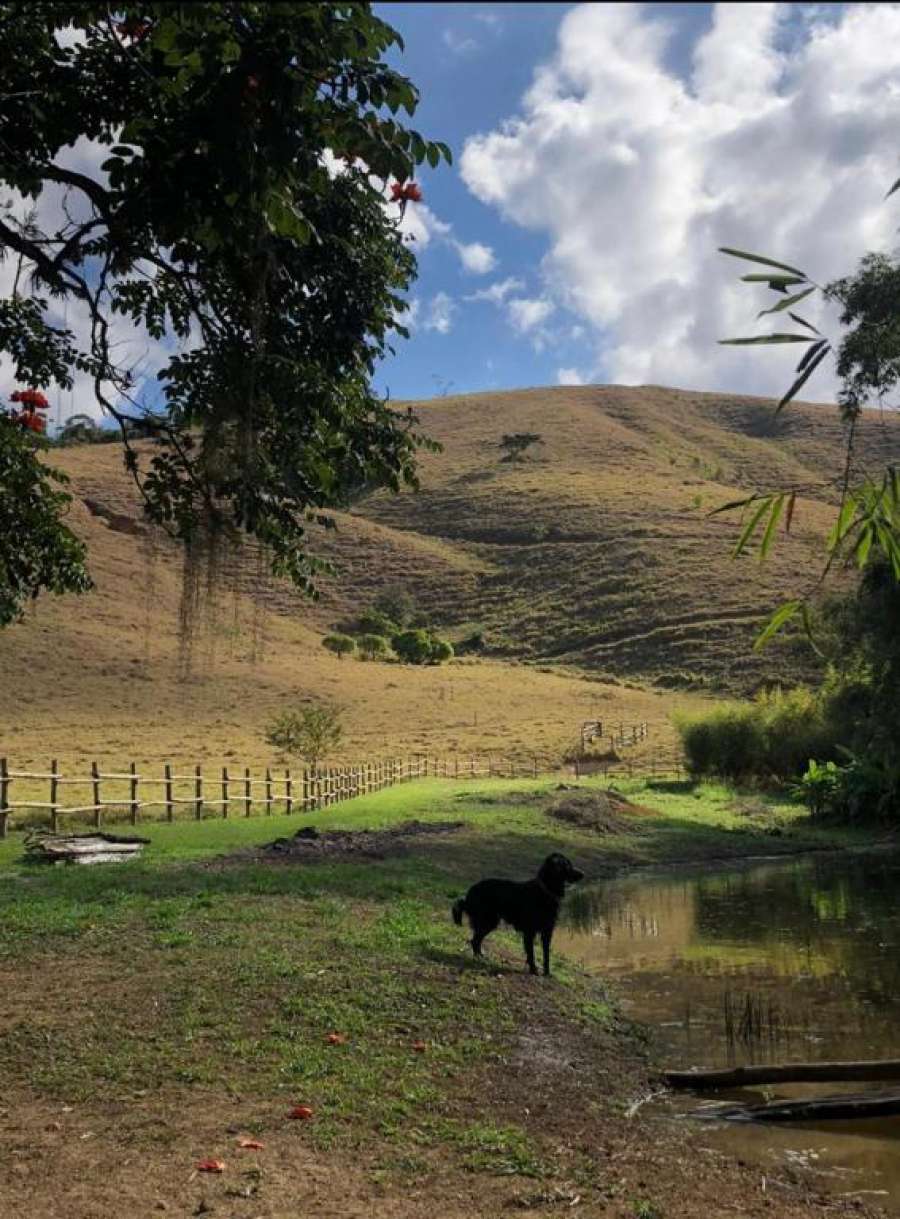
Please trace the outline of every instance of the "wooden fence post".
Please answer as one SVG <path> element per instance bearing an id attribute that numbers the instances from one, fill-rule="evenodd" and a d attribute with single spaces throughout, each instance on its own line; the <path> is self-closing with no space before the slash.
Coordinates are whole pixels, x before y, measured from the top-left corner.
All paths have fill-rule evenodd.
<path id="1" fill-rule="evenodd" d="M 290 769 L 286 767 L 285 774 L 285 809 L 286 815 L 292 814 L 293 810 L 292 778 Z"/>
<path id="2" fill-rule="evenodd" d="M 245 817 L 251 816 L 252 798 L 251 772 L 249 767 L 245 767 L 244 772 L 244 793 Z"/>
<path id="3" fill-rule="evenodd" d="M 59 828 L 58 793 L 58 763 L 55 758 L 51 762 L 50 794 L 51 816 L 51 829 L 54 833 L 58 832 Z"/>
<path id="4" fill-rule="evenodd" d="M 195 788 L 194 811 L 196 820 L 201 820 L 203 813 L 203 783 L 201 766 L 199 763 L 195 765 Z"/>
<path id="5" fill-rule="evenodd" d="M 130 774 L 129 785 L 130 783 L 130 816 L 132 825 L 137 825 L 138 819 L 138 781 L 136 763 L 132 761 L 129 766 Z"/>
<path id="6" fill-rule="evenodd" d="M 227 766 L 222 768 L 222 778 L 221 782 L 222 796 L 222 814 L 223 818 L 227 818 L 229 809 L 229 776 Z"/>
<path id="7" fill-rule="evenodd" d="M 271 816 L 272 810 L 273 795 L 271 769 L 267 767 L 265 774 L 265 781 L 266 785 L 265 790 L 266 794 L 265 801 L 266 806 L 265 811 L 267 816 Z"/>
<path id="8" fill-rule="evenodd" d="M 172 780 L 172 769 L 171 764 L 166 763 L 164 767 L 164 794 L 166 809 L 166 818 L 168 822 L 172 822 L 174 818 L 173 785 Z"/>
<path id="9" fill-rule="evenodd" d="M 8 789 L 10 783 L 7 758 L 3 756 L 0 760 L 0 839 L 6 838 L 8 829 L 9 807 Z"/>

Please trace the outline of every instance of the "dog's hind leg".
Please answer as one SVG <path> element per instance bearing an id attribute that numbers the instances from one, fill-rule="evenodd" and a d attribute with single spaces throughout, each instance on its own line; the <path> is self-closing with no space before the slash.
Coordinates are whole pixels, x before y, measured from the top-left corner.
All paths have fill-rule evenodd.
<path id="1" fill-rule="evenodd" d="M 538 972 L 535 962 L 534 953 L 534 948 L 535 932 L 526 932 L 523 932 L 523 942 L 530 973 L 536 975 Z"/>
<path id="2" fill-rule="evenodd" d="M 543 954 L 543 972 L 546 977 L 550 977 L 550 948 L 552 936 L 552 929 L 542 931 L 541 935 Z"/>
<path id="3" fill-rule="evenodd" d="M 472 924 L 473 928 L 473 936 L 471 942 L 474 955 L 478 957 L 482 956 L 482 944 L 484 940 L 498 925 L 499 919 L 492 920 L 488 919 Z"/>

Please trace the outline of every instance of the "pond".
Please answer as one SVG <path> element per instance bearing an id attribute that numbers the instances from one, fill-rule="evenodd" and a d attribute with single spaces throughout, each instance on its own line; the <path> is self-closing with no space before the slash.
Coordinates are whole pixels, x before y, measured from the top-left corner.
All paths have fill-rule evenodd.
<path id="1" fill-rule="evenodd" d="M 760 862 L 739 868 L 642 873 L 570 892 L 554 947 L 613 981 L 628 1016 L 653 1027 L 665 1067 L 715 1067 L 753 1063 L 900 1057 L 900 854 L 844 854 Z M 900 1214 L 900 1118 L 781 1125 L 711 1122 L 704 1125 L 705 1143 L 759 1165 L 762 1173 L 793 1163 L 814 1172 L 823 1190 L 862 1197 Z M 861 1091 L 879 1084 L 770 1085 L 728 1094 L 732 1100 L 757 1101 Z M 723 1093 L 686 1094 L 656 1102 L 682 1117 L 705 1108 Z"/>

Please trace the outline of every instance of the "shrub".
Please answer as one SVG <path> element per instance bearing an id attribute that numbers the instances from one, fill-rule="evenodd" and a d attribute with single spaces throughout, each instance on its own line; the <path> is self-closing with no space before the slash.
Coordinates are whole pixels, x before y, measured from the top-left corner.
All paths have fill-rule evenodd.
<path id="1" fill-rule="evenodd" d="M 483 631 L 476 631 L 471 634 L 456 644 L 455 651 L 457 656 L 461 656 L 480 653 L 484 651 L 487 646 Z"/>
<path id="2" fill-rule="evenodd" d="M 453 647 L 449 641 L 432 637 L 429 661 L 434 664 L 440 664 L 452 659 L 454 655 L 454 651 Z"/>
<path id="3" fill-rule="evenodd" d="M 416 610 L 415 600 L 406 588 L 399 586 L 386 588 L 373 602 L 373 610 L 398 625 L 393 629 L 398 630 L 409 624 Z"/>
<path id="4" fill-rule="evenodd" d="M 373 633 L 367 633 L 360 636 L 357 640 L 357 646 L 360 657 L 365 660 L 372 660 L 383 658 L 387 653 L 389 645 L 386 637 Z"/>
<path id="5" fill-rule="evenodd" d="M 352 654 L 356 649 L 356 643 L 353 638 L 348 635 L 336 633 L 325 636 L 322 641 L 324 647 L 342 659 L 344 655 Z"/>
<path id="6" fill-rule="evenodd" d="M 308 707 L 285 711 L 275 718 L 265 729 L 265 741 L 285 753 L 303 758 L 315 769 L 328 750 L 336 748 L 343 736 L 342 713 L 340 708 L 331 704 L 321 704 Z"/>
<path id="7" fill-rule="evenodd" d="M 401 632 L 402 624 L 375 609 L 368 609 L 357 618 L 355 629 L 365 635 L 372 635 L 389 638 Z"/>
<path id="8" fill-rule="evenodd" d="M 432 640 L 428 632 L 422 629 L 415 629 L 402 632 L 392 638 L 392 647 L 401 661 L 411 664 L 424 664 L 428 662 L 431 656 Z"/>
<path id="9" fill-rule="evenodd" d="M 834 761 L 838 754 L 839 730 L 829 712 L 827 702 L 803 687 L 785 692 L 778 690 L 760 693 L 753 702 L 727 704 L 700 715 L 676 720 L 689 771 L 694 777 L 713 776 L 734 781 L 753 779 L 792 779 L 804 772 L 810 757 Z"/>
<path id="10" fill-rule="evenodd" d="M 831 761 L 822 764 L 810 758 L 807 769 L 796 784 L 791 786 L 791 794 L 804 801 L 813 816 L 819 816 L 833 803 L 835 795 L 840 785 L 841 773 L 835 762 Z"/>

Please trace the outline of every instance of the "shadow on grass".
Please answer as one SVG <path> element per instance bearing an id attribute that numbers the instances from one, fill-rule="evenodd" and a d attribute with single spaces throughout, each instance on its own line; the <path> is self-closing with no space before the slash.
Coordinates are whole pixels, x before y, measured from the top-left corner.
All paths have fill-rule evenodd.
<path id="1" fill-rule="evenodd" d="M 671 794 L 692 794 L 698 786 L 697 781 L 690 779 L 677 780 L 655 779 L 650 779 L 645 783 L 648 790 Z"/>

